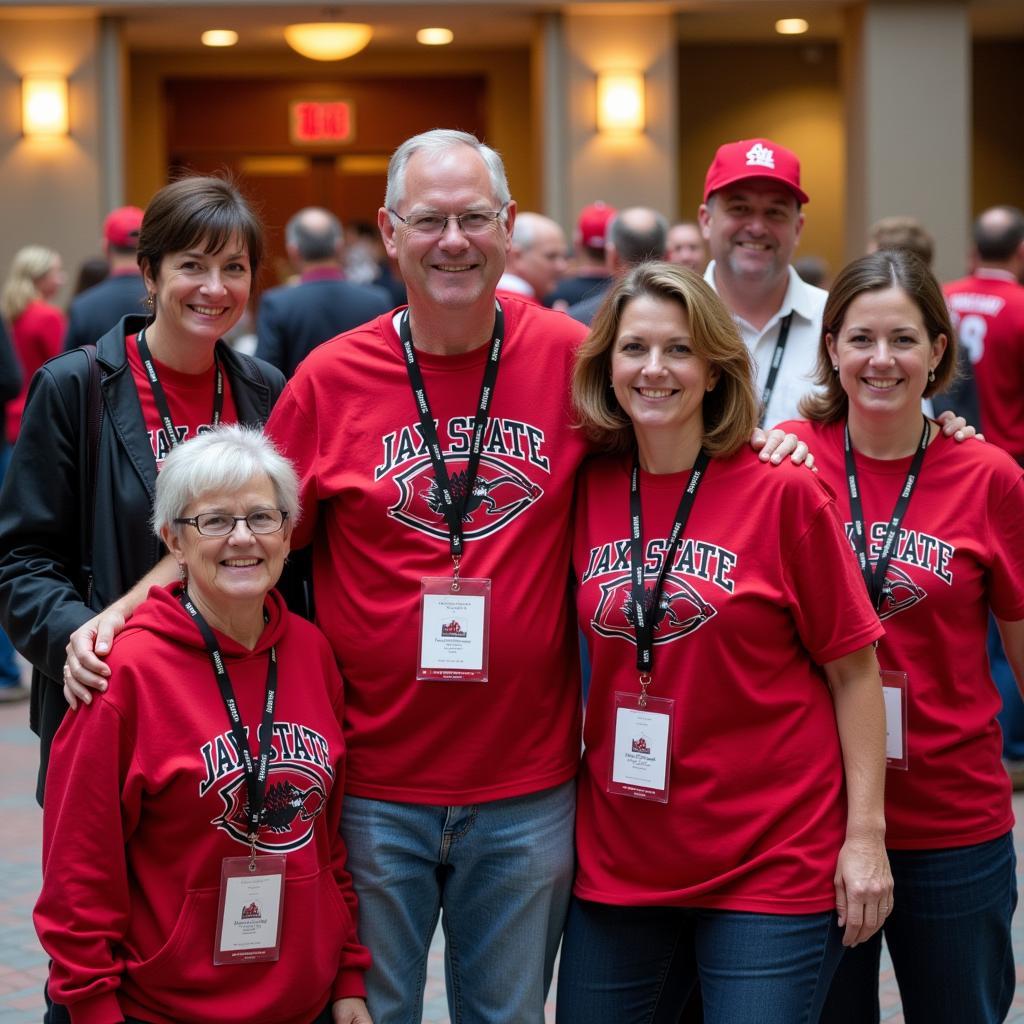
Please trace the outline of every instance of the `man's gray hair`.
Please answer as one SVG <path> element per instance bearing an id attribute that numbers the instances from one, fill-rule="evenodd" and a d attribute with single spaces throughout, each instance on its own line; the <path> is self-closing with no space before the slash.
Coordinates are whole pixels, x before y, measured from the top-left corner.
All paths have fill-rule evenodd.
<path id="1" fill-rule="evenodd" d="M 338 218 L 328 210 L 318 207 L 307 207 L 300 210 L 288 220 L 285 230 L 285 240 L 287 244 L 295 247 L 303 261 L 323 261 L 337 258 L 339 244 L 342 239 L 342 225 Z"/>
<path id="2" fill-rule="evenodd" d="M 155 532 L 159 537 L 164 527 L 176 533 L 182 529 L 172 521 L 182 517 L 190 504 L 205 495 L 240 492 L 264 474 L 272 482 L 279 508 L 286 512 L 293 525 L 299 518 L 298 480 L 292 464 L 259 429 L 237 425 L 216 426 L 176 446 L 167 457 L 158 475 L 152 523 Z"/>
<path id="3" fill-rule="evenodd" d="M 667 239 L 668 223 L 665 217 L 655 210 L 643 207 L 631 207 L 618 212 L 611 221 L 608 230 L 608 238 L 614 246 L 619 259 L 626 265 L 633 266 L 652 260 L 659 261 L 664 259 Z"/>
<path id="4" fill-rule="evenodd" d="M 458 146 L 467 146 L 479 153 L 487 167 L 495 200 L 500 208 L 511 202 L 511 195 L 505 169 L 500 155 L 492 148 L 482 143 L 473 134 L 449 129 L 435 129 L 409 138 L 396 149 L 389 162 L 385 200 L 385 208 L 395 210 L 404 198 L 405 172 L 409 161 L 415 153 L 422 151 L 433 157 L 439 156 Z"/>

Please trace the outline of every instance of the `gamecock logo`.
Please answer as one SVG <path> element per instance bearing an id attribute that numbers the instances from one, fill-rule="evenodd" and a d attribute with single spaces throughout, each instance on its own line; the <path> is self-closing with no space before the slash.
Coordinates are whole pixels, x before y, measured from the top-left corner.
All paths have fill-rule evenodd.
<path id="1" fill-rule="evenodd" d="M 270 764 L 268 772 L 265 802 L 266 812 L 265 825 L 255 846 L 264 852 L 277 853 L 299 849 L 310 840 L 315 820 L 324 811 L 327 797 L 322 778 L 311 768 L 292 762 Z M 243 844 L 248 845 L 248 817 L 249 811 L 248 790 L 244 774 L 240 774 L 217 792 L 224 804 L 224 812 L 211 822 Z"/>
<path id="2" fill-rule="evenodd" d="M 890 562 L 882 587 L 882 598 L 878 613 L 879 619 L 884 620 L 916 604 L 928 595 L 920 586 L 916 585 L 907 573 Z"/>
<path id="3" fill-rule="evenodd" d="M 480 458 L 477 476 L 467 500 L 463 517 L 465 540 L 492 534 L 505 526 L 541 497 L 544 491 L 526 476 L 497 457 L 484 454 Z M 429 458 L 424 457 L 414 461 L 410 466 L 393 477 L 400 494 L 399 501 L 389 509 L 389 515 L 421 532 L 443 539 L 448 539 L 448 529 L 444 516 L 442 499 Z M 466 492 L 466 473 L 467 459 L 448 456 L 446 462 L 454 498 L 457 503 Z"/>
<path id="4" fill-rule="evenodd" d="M 716 609 L 705 601 L 685 579 L 673 573 L 668 573 L 664 582 L 655 623 L 654 644 L 665 644 L 692 633 L 717 614 Z M 630 578 L 627 573 L 601 584 L 601 598 L 591 624 L 596 633 L 607 637 L 621 637 L 635 643 L 635 620 Z M 649 603 L 654 588 L 648 587 L 646 594 Z"/>

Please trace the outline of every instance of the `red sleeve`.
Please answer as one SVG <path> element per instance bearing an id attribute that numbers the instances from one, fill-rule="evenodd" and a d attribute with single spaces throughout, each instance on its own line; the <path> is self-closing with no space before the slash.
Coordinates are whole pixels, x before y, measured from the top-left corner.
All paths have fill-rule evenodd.
<path id="1" fill-rule="evenodd" d="M 351 997 L 366 997 L 364 975 L 371 962 L 370 952 L 358 940 L 358 902 L 350 874 L 346 871 L 347 850 L 340 831 L 340 812 L 345 790 L 344 764 L 341 765 L 332 788 L 332 799 L 337 799 L 337 806 L 333 808 L 329 826 L 333 844 L 331 862 L 332 872 L 337 882 L 339 893 L 348 910 L 353 926 L 343 940 L 338 972 L 332 988 L 331 1001 Z M 328 691 L 336 694 L 333 707 L 338 723 L 343 726 L 344 716 L 343 684 L 329 645 L 324 639 L 322 657 Z"/>
<path id="2" fill-rule="evenodd" d="M 884 635 L 884 631 L 871 604 L 853 552 L 845 536 L 835 508 L 835 500 L 827 500 L 814 510 L 808 526 L 786 559 L 784 569 L 791 600 L 791 610 L 802 642 L 817 664 L 823 665 L 862 648 Z"/>
<path id="3" fill-rule="evenodd" d="M 116 996 L 125 964 L 114 953 L 125 933 L 130 912 L 125 847 L 127 835 L 139 813 L 122 802 L 134 747 L 132 732 L 111 700 L 99 697 L 89 706 L 67 714 L 54 742 L 45 794 L 43 849 L 43 886 L 33 916 L 41 943 L 52 959 L 48 989 L 55 1002 L 70 1006 L 74 1024 L 104 1024 L 124 1020 Z"/>
<path id="4" fill-rule="evenodd" d="M 299 479 L 300 518 L 292 537 L 292 546 L 298 550 L 311 542 L 317 519 L 319 499 L 317 484 L 318 443 L 317 416 L 308 416 L 294 381 L 287 384 L 274 406 L 265 431 L 292 462 Z"/>
<path id="5" fill-rule="evenodd" d="M 1024 619 L 1024 476 L 1021 476 L 992 510 L 989 517 L 992 542 L 992 560 L 989 567 L 989 601 L 993 614 L 1005 621 L 1016 621 Z"/>

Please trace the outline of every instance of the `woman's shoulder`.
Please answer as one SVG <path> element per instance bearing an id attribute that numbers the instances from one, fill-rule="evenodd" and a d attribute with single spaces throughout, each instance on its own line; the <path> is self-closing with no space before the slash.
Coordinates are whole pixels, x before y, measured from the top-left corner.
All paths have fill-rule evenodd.
<path id="1" fill-rule="evenodd" d="M 730 501 L 746 503 L 750 509 L 784 501 L 802 501 L 816 507 L 836 498 L 833 490 L 817 473 L 803 465 L 796 465 L 787 457 L 778 465 L 763 461 L 757 452 L 748 445 L 744 445 L 734 454 L 713 460 L 709 472 L 709 480 L 718 477 L 720 484 L 730 492 Z"/>
<path id="2" fill-rule="evenodd" d="M 972 489 L 977 486 L 978 479 L 986 479 L 1005 491 L 1017 484 L 1024 475 L 1024 469 L 1005 451 L 992 443 L 970 439 L 960 442 L 939 432 L 932 444 L 937 462 L 954 482 L 958 480 Z"/>

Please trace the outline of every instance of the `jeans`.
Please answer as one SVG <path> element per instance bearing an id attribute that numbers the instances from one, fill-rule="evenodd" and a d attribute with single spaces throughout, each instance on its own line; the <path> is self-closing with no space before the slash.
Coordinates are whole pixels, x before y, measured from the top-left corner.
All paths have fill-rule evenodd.
<path id="1" fill-rule="evenodd" d="M 14 647 L 4 631 L 0 630 L 0 687 L 7 687 L 12 688 L 20 685 L 21 671 L 15 655 Z M 0 442 L 0 484 L 3 479 L 10 461 L 12 449 L 10 445 Z"/>
<path id="2" fill-rule="evenodd" d="M 372 951 L 373 963 L 366 977 L 367 1003 L 375 1024 L 420 1024 L 429 948 L 440 914 L 445 937 L 445 966 L 449 1012 L 452 1024 L 541 1024 L 573 877 L 574 780 L 538 793 L 469 806 L 422 805 L 346 796 L 341 829 L 348 848 L 348 866 L 359 901 L 359 939 Z"/>
<path id="3" fill-rule="evenodd" d="M 1009 834 L 975 846 L 936 850 L 888 851 L 894 882 L 894 909 L 883 928 L 895 972 L 907 1024 L 948 1021 L 958 1024 L 998 1024 L 1004 1020 L 1014 997 L 1015 973 L 1011 938 L 1011 921 L 1017 901 L 1013 836 Z M 823 1024 L 876 1024 L 880 1019 L 878 980 L 882 932 L 846 953 L 835 976 L 821 1020 Z"/>
<path id="4" fill-rule="evenodd" d="M 990 616 L 988 639 L 988 651 L 991 674 L 1002 699 L 1002 707 L 997 717 L 1003 736 L 1003 757 L 1009 760 L 1024 760 L 1024 705 L 1013 674 L 1003 649 L 1001 638 L 994 618 Z"/>
<path id="5" fill-rule="evenodd" d="M 557 1024 L 675 1024 L 699 978 L 704 1001 L 704 1020 L 711 1024 L 816 1024 L 831 977 L 841 955 L 842 934 L 833 911 L 798 915 L 764 914 L 693 908 L 610 906 L 572 898 L 559 970 Z"/>

